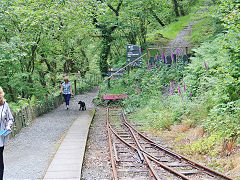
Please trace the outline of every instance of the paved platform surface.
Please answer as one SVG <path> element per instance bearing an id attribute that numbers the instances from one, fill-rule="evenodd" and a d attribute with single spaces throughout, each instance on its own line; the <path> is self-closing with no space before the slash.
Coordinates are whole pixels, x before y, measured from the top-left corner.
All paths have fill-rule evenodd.
<path id="1" fill-rule="evenodd" d="M 48 168 L 46 173 L 44 177 L 44 180 L 59 180 L 63 179 L 72 180 L 79 180 L 81 177 L 81 172 L 87 139 L 89 128 L 90 125 L 93 118 L 94 110 L 86 110 L 88 111 L 83 111 L 79 117 L 75 120 L 70 128 L 67 133 L 59 147 L 51 163 Z"/>
<path id="2" fill-rule="evenodd" d="M 86 104 L 88 110 L 93 110 L 95 105 L 91 102 L 98 95 L 98 88 L 96 87 L 89 92 L 84 94 L 79 95 L 75 95 L 70 102 L 70 109 L 66 111 L 65 103 L 56 109 L 48 113 L 36 118 L 30 125 L 22 129 L 14 138 L 10 139 L 4 149 L 4 164 L 5 168 L 4 173 L 4 180 L 42 180 L 46 172 L 53 157 L 61 143 L 63 138 L 66 134 L 74 121 L 86 113 L 85 111 L 79 111 L 79 106 L 78 101 L 84 101 Z"/>

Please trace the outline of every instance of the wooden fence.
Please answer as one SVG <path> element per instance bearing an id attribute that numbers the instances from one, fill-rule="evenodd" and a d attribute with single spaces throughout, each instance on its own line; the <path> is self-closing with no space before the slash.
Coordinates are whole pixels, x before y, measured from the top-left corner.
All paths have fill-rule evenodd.
<path id="1" fill-rule="evenodd" d="M 49 112 L 54 109 L 60 106 L 64 101 L 64 100 L 63 96 L 57 95 L 59 96 L 51 97 L 46 97 L 46 100 L 42 103 L 37 104 L 33 105 L 29 105 L 25 107 L 20 107 L 20 111 L 16 112 L 13 112 L 14 119 L 14 123 L 10 137 L 11 138 L 13 137 L 21 131 L 21 129 L 29 125 L 33 122 L 35 118 Z M 74 95 L 81 94 L 90 90 L 95 86 L 99 84 L 102 80 L 102 79 L 99 75 L 93 74 L 91 74 L 84 78 L 81 78 L 76 76 L 76 78 L 74 81 L 73 88 Z"/>

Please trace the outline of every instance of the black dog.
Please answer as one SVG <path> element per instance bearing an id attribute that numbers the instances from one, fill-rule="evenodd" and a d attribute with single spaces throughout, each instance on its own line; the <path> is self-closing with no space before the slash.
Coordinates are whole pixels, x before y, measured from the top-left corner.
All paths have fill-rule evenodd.
<path id="1" fill-rule="evenodd" d="M 81 101 L 78 102 L 78 104 L 80 104 L 79 112 L 81 109 L 82 111 L 86 110 L 86 107 L 85 102 Z"/>

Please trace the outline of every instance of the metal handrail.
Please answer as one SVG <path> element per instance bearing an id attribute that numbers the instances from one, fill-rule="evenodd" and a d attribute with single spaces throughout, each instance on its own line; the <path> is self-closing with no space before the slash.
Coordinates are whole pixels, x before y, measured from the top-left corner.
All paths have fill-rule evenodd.
<path id="1" fill-rule="evenodd" d="M 142 55 L 135 60 L 126 65 L 125 66 L 114 73 L 103 81 L 104 82 L 111 78 L 112 77 L 117 73 L 121 72 L 123 70 L 127 67 L 134 63 L 135 62 L 139 60 L 143 57 L 147 55 L 147 53 L 146 53 Z"/>

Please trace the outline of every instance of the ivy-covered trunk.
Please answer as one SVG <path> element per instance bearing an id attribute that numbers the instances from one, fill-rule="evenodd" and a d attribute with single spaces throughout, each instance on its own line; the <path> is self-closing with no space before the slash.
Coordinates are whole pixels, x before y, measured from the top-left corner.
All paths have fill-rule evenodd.
<path id="1" fill-rule="evenodd" d="M 102 48 L 100 56 L 100 63 L 99 61 L 100 70 L 102 74 L 103 78 L 105 76 L 107 76 L 108 60 L 107 62 L 108 58 L 108 55 L 109 57 L 111 47 L 110 44 L 113 41 L 112 38 L 108 37 L 105 37 L 102 42 Z"/>

